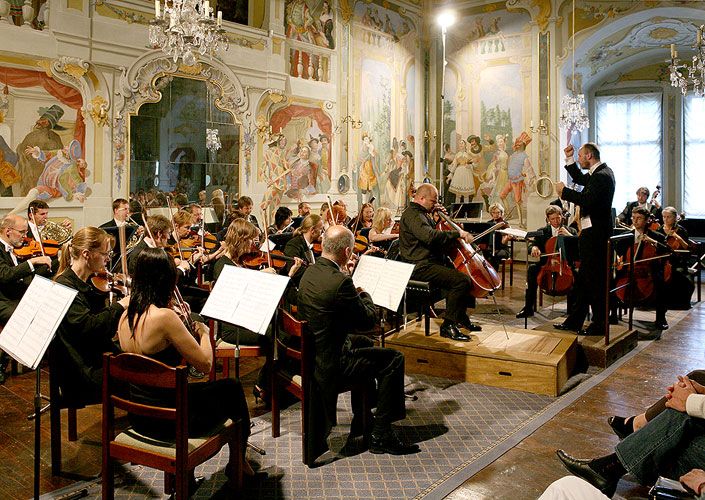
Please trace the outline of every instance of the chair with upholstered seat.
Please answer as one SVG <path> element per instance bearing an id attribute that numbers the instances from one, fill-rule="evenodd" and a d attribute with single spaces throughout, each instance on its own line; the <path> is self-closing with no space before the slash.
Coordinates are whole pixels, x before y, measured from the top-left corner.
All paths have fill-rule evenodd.
<path id="1" fill-rule="evenodd" d="M 244 458 L 242 443 L 241 423 L 230 420 L 212 429 L 205 435 L 188 438 L 188 417 L 187 366 L 173 368 L 151 358 L 137 354 L 128 353 L 113 355 L 106 353 L 103 359 L 104 372 L 103 376 L 102 499 L 114 499 L 114 460 L 122 460 L 165 471 L 165 491 L 170 494 L 173 487 L 177 500 L 186 500 L 188 496 L 189 480 L 195 467 L 217 454 L 224 445 L 229 445 L 231 481 L 237 490 L 242 486 L 242 467 Z M 164 441 L 142 435 L 131 428 L 116 435 L 114 425 L 116 408 L 141 416 L 164 419 L 166 424 L 172 421 L 176 428 L 174 440 Z M 114 388 L 122 383 L 175 391 L 175 407 L 156 407 L 132 401 L 130 396 L 117 396 Z"/>
<path id="2" fill-rule="evenodd" d="M 283 389 L 301 401 L 302 443 L 302 462 L 310 467 L 315 459 L 309 456 L 307 448 L 307 439 L 309 432 L 307 428 L 307 417 L 315 358 L 314 353 L 314 340 L 307 330 L 307 321 L 299 321 L 286 311 L 279 309 L 278 329 L 275 338 L 275 347 L 277 355 L 277 359 L 274 364 L 272 380 L 272 436 L 276 438 L 280 436 L 280 394 Z M 362 381 L 339 380 L 338 393 L 350 391 L 361 391 L 362 397 L 363 429 L 367 432 L 371 431 L 372 426 L 371 413 L 371 399 L 369 393 L 366 389 L 370 386 Z M 281 339 L 280 331 L 299 341 L 299 348 L 293 347 Z M 292 370 L 290 365 L 283 360 L 294 360 L 297 369 Z"/>

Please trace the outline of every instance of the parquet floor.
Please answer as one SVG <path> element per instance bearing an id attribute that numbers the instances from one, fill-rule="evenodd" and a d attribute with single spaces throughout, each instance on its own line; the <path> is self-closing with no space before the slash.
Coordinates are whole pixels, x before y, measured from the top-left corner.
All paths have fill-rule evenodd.
<path id="1" fill-rule="evenodd" d="M 666 386 L 678 375 L 703 366 L 703 354 L 705 350 L 705 309 L 697 304 L 679 324 L 666 331 L 661 340 L 653 343 L 600 384 L 493 463 L 467 481 L 447 497 L 451 500 L 500 499 L 512 500 L 535 499 L 554 480 L 567 474 L 553 454 L 556 448 L 564 448 L 581 457 L 597 456 L 611 452 L 617 440 L 606 424 L 606 418 L 611 414 L 628 415 L 636 413 L 664 393 Z M 33 446 L 34 424 L 26 418 L 32 411 L 36 379 L 34 372 L 10 377 L 0 388 L 0 499 L 30 499 L 33 495 Z M 100 443 L 101 407 L 95 406 L 78 411 L 78 442 L 66 442 L 66 418 L 63 414 L 63 470 L 86 476 L 97 475 L 100 470 Z M 41 494 L 71 484 L 75 479 L 51 476 L 50 465 L 48 413 L 42 418 Z M 522 265 L 515 268 L 514 286 L 506 289 L 497 293 L 498 300 L 507 308 L 517 311 L 523 306 L 524 278 Z M 241 373 L 252 415 L 260 415 L 265 411 L 255 403 L 251 390 L 261 360 L 243 358 Z M 646 489 L 622 480 L 618 492 L 626 497 L 645 497 Z M 48 395 L 48 375 L 45 370 L 42 374 L 42 390 Z"/>

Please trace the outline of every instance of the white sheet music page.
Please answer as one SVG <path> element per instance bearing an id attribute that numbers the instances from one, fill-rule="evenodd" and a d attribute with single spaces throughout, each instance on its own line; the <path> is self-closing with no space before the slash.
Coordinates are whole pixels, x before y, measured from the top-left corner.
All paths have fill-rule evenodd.
<path id="1" fill-rule="evenodd" d="M 375 305 L 387 308 L 393 311 L 397 311 L 405 290 L 414 268 L 412 264 L 363 255 L 356 268 L 353 277 L 353 282 L 356 287 L 360 287 L 370 294 Z"/>
<path id="2" fill-rule="evenodd" d="M 234 266 L 225 266 L 218 279 L 202 311 L 203 315 L 243 327 L 260 334 L 264 335 L 289 281 L 289 277 L 266 273 Z"/>
<path id="3" fill-rule="evenodd" d="M 0 335 L 0 347 L 22 364 L 36 370 L 59 325 L 69 308 L 76 295 L 77 291 L 40 276 L 35 276 L 7 324 Z"/>

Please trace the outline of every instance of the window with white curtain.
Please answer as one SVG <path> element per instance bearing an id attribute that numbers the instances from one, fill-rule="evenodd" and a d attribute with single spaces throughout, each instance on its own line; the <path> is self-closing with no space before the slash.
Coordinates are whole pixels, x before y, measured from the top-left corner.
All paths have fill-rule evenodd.
<path id="1" fill-rule="evenodd" d="M 596 97 L 596 141 L 600 149 L 601 158 L 614 172 L 616 184 L 613 205 L 619 213 L 629 201 L 636 201 L 636 192 L 639 187 L 647 187 L 652 193 L 662 182 L 662 93 L 644 93 L 642 94 L 626 94 Z"/>
<path id="2" fill-rule="evenodd" d="M 703 158 L 705 158 L 705 129 L 702 125 L 702 118 L 705 114 L 705 100 L 690 93 L 684 98 L 684 176 L 683 209 L 688 218 L 705 218 L 705 199 L 702 188 L 705 184 L 705 168 L 703 168 Z"/>

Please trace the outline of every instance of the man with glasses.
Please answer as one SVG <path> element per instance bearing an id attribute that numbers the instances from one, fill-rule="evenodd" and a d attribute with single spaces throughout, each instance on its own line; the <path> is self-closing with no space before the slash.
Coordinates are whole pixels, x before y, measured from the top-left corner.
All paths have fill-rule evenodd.
<path id="1" fill-rule="evenodd" d="M 99 226 L 102 229 L 104 229 L 115 238 L 115 243 L 113 249 L 113 255 L 110 262 L 110 267 L 108 270 L 112 271 L 119 260 L 119 252 L 120 248 L 116 230 L 111 228 L 126 226 L 129 213 L 129 204 L 127 200 L 119 197 L 112 202 L 113 218 Z M 130 233 L 126 233 L 129 240 Z"/>
<path id="2" fill-rule="evenodd" d="M 2 243 L 0 250 L 0 326 L 5 326 L 30 283 L 35 272 L 49 276 L 51 261 L 49 257 L 43 256 L 34 257 L 24 260 L 19 259 L 14 253 L 14 249 L 22 247 L 28 231 L 28 223 L 23 217 L 16 215 L 6 215 L 0 224 L 0 239 Z M 0 353 L 0 384 L 4 383 L 6 369 L 10 358 L 4 353 Z"/>

